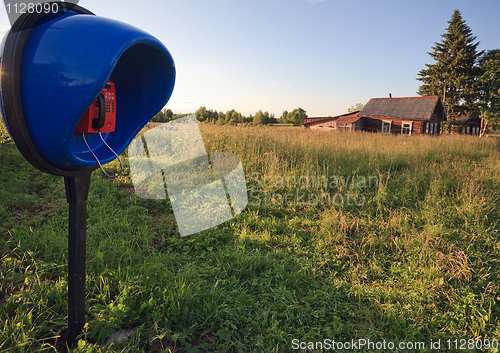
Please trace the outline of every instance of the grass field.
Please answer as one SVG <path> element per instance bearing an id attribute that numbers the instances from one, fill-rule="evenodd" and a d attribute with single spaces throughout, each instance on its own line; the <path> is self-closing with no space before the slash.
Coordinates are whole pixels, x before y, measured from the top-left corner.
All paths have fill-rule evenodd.
<path id="1" fill-rule="evenodd" d="M 416 348 L 419 341 L 426 345 L 421 351 L 430 351 L 430 343 L 440 342 L 442 351 L 495 344 L 500 337 L 500 248 L 499 244 L 500 146 L 496 138 L 477 138 L 466 136 L 387 136 L 365 133 L 325 133 L 293 128 L 215 126 L 200 124 L 207 151 L 233 152 L 241 156 L 248 184 L 249 207 L 235 218 L 213 229 L 181 239 L 169 201 L 136 198 L 126 164 L 124 176 L 115 181 L 105 179 L 98 170 L 93 174 L 88 206 L 87 275 L 87 322 L 76 352 L 269 352 L 316 351 L 307 342 L 348 342 L 362 340 L 397 345 L 377 351 L 417 351 L 396 349 L 401 341 Z M 67 281 L 67 206 L 62 178 L 43 174 L 29 166 L 11 143 L 0 144 L 0 352 L 54 352 L 58 333 L 65 328 Z M 107 339 L 120 330 L 130 330 L 131 338 L 104 348 Z M 369 351 L 367 345 L 354 351 Z M 107 167 L 117 169 L 115 161 Z"/>

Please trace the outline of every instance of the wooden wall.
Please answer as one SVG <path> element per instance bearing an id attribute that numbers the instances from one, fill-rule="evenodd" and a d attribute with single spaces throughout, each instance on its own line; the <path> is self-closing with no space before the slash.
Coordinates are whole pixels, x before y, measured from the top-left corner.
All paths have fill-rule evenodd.
<path id="1" fill-rule="evenodd" d="M 382 127 L 382 119 L 377 119 L 366 117 L 364 117 L 362 123 L 362 130 L 366 131 L 375 132 L 380 132 Z M 412 135 L 419 135 L 425 133 L 425 125 L 428 121 L 413 121 L 412 128 Z M 391 133 L 396 134 L 400 134 L 401 130 L 402 124 L 410 121 L 406 120 L 404 121 L 400 120 L 392 120 L 391 129 Z M 391 120 L 390 118 L 386 120 Z"/>
<path id="2" fill-rule="evenodd" d="M 387 118 L 383 120 L 392 120 L 391 129 L 391 134 L 401 134 L 401 128 L 403 123 L 412 122 L 412 135 L 418 135 L 425 134 L 425 129 L 427 122 L 439 123 L 439 121 L 416 120 L 412 121 L 408 120 L 396 120 Z M 382 119 L 379 119 L 367 117 L 363 117 L 355 123 L 355 130 L 361 130 L 371 132 L 380 132 L 382 127 Z M 333 119 L 329 121 L 314 122 L 309 124 L 308 123 L 306 128 L 313 130 L 317 130 L 330 131 L 336 130 L 336 119 Z M 439 125 L 438 127 L 438 134 L 441 133 Z"/>
<path id="3" fill-rule="evenodd" d="M 306 129 L 317 130 L 331 131 L 335 130 L 336 126 L 336 119 L 333 119 L 329 121 L 320 121 L 311 123 L 306 126 Z"/>
<path id="4" fill-rule="evenodd" d="M 382 121 L 378 119 L 375 119 L 367 117 L 364 117 L 360 120 L 362 120 L 362 130 L 372 132 L 380 132 L 381 130 L 382 125 Z"/>

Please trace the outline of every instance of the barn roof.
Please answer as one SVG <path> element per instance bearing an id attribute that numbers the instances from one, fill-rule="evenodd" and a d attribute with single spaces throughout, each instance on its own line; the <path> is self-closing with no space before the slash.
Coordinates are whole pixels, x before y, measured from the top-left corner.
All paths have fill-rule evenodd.
<path id="1" fill-rule="evenodd" d="M 438 96 L 426 96 L 424 97 L 413 97 L 391 98 L 372 98 L 362 109 L 358 114 L 362 116 L 373 117 L 387 117 L 414 120 L 429 120 L 437 105 L 441 105 L 440 100 Z"/>
<path id="2" fill-rule="evenodd" d="M 312 117 L 304 118 L 304 124 L 314 123 L 315 122 L 321 121 L 325 121 L 333 119 L 335 119 L 338 117 L 327 116 L 329 117 Z"/>
<path id="3" fill-rule="evenodd" d="M 361 117 L 358 113 L 357 111 L 356 113 L 352 113 L 348 115 L 345 115 L 336 120 L 336 122 L 345 123 L 353 123 L 358 121 Z"/>
<path id="4" fill-rule="evenodd" d="M 317 124 L 315 123 L 320 123 L 328 122 L 333 120 L 337 121 L 345 117 L 349 117 L 358 114 L 358 111 L 355 111 L 337 116 L 321 117 L 309 117 L 304 119 L 304 123 L 303 126 L 307 126 Z"/>

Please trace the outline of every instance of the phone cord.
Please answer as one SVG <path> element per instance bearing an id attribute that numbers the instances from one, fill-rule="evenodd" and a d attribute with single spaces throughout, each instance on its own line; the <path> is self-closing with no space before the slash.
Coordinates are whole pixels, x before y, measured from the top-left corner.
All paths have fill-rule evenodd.
<path id="1" fill-rule="evenodd" d="M 114 176 L 107 173 L 103 168 L 101 163 L 88 144 L 85 137 L 85 133 L 83 133 L 83 139 L 85 144 L 97 162 L 102 172 L 108 177 L 114 179 L 121 175 L 123 171 L 123 164 L 121 159 L 120 158 L 112 148 L 107 144 L 103 138 L 101 133 L 101 129 L 99 127 L 98 132 L 98 133 L 102 141 L 107 148 L 118 158 L 120 165 L 120 172 Z"/>

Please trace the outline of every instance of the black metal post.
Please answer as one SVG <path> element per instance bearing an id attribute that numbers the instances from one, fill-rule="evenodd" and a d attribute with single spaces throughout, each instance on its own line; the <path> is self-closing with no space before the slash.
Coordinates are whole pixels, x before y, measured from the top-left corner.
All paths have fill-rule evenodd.
<path id="1" fill-rule="evenodd" d="M 77 336 L 81 331 L 85 323 L 85 305 L 86 257 L 86 228 L 87 202 L 92 170 L 83 170 L 80 175 L 64 177 L 67 200 L 69 204 L 69 224 L 68 253 L 68 320 L 67 343 L 70 348 L 75 347 L 77 342 Z"/>

